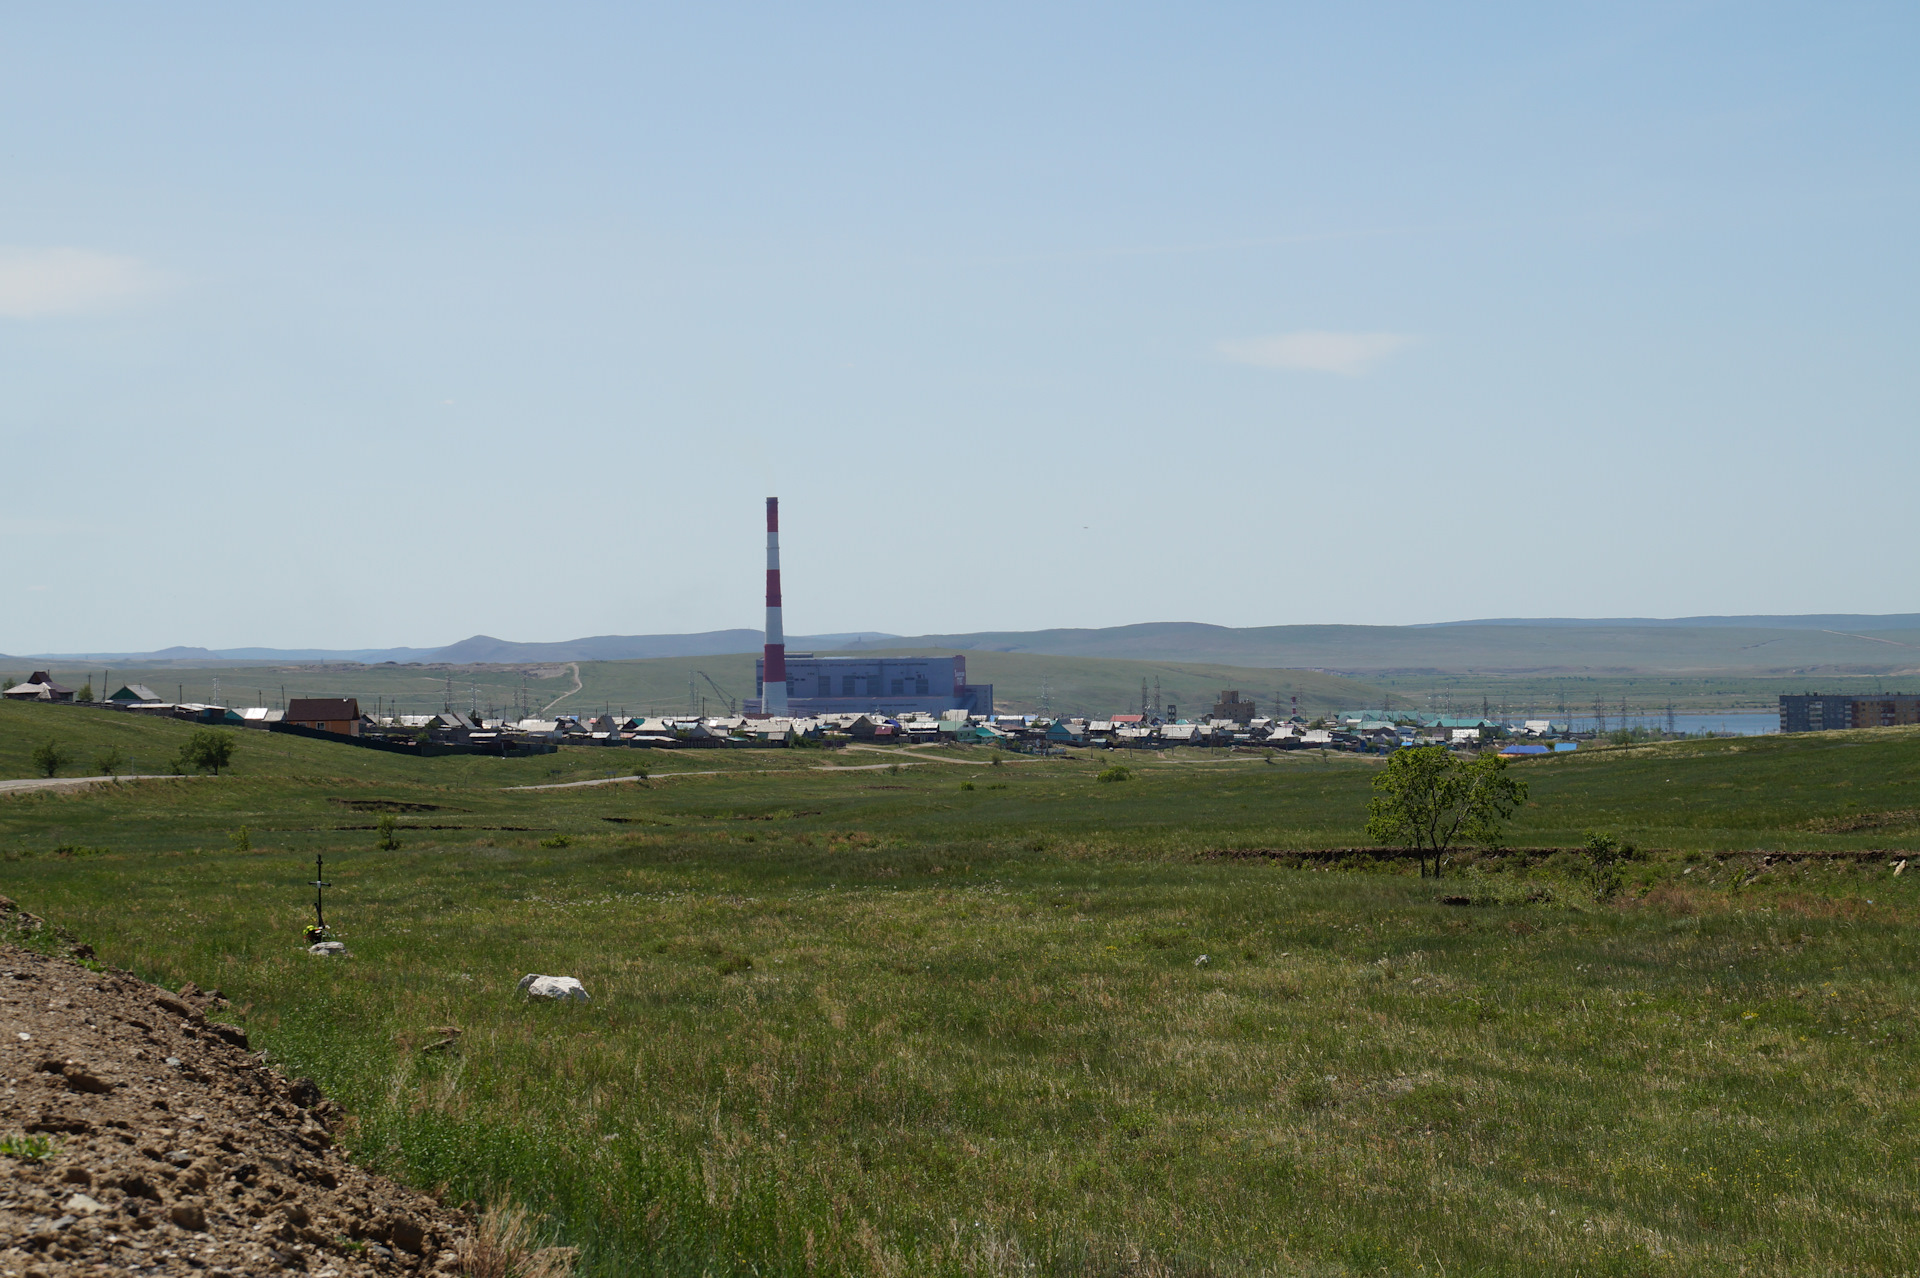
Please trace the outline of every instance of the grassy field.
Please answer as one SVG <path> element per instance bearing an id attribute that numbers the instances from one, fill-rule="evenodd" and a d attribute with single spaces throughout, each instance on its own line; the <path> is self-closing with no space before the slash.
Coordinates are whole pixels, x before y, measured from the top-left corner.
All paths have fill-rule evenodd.
<path id="1" fill-rule="evenodd" d="M 325 1085 L 359 1116 L 347 1139 L 369 1160 L 461 1198 L 519 1197 L 608 1274 L 1887 1274 L 1912 1272 L 1920 1241 L 1914 1206 L 1917 875 L 1892 870 L 1920 845 L 1920 733 L 1885 731 L 1599 750 L 1523 766 L 1533 794 L 1512 835 L 1525 854 L 1459 856 L 1442 884 L 1340 849 L 1361 846 L 1371 761 L 1306 753 L 1259 761 L 1199 751 L 1129 759 L 1131 780 L 1099 783 L 1108 755 L 995 764 L 987 751 L 567 751 L 544 759 L 420 759 L 246 732 L 231 776 L 0 798 L 0 890 L 82 933 L 112 962 L 160 979 L 222 986 L 246 1011 L 256 1042 Z M 40 739 L 169 755 L 185 726 L 55 707 L 0 705 L 0 776 L 20 776 Z M 1594 901 L 1568 848 L 1599 827 L 1647 847 L 1619 901 Z M 314 852 L 327 853 L 331 917 L 356 957 L 315 961 L 297 949 Z M 509 995 L 528 970 L 578 975 L 595 995 L 588 1006 L 522 1006 Z M 638 759 L 652 780 L 540 791 L 506 788 L 629 774 Z M 400 850 L 373 848 L 380 814 L 397 817 Z M 449 1024 L 464 1031 L 454 1052 L 423 1052 Z"/>

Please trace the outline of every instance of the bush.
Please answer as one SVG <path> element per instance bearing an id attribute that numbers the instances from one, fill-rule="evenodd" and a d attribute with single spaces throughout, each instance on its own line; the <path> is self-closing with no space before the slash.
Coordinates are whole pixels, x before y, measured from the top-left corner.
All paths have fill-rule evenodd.
<path id="1" fill-rule="evenodd" d="M 571 845 L 571 838 L 564 834 L 558 834 L 539 842 L 539 847 L 556 850 L 566 848 Z"/>
<path id="2" fill-rule="evenodd" d="M 378 837 L 376 843 L 377 849 L 383 851 L 397 851 L 402 846 L 396 835 L 396 821 L 392 814 L 383 814 L 377 824 Z"/>
<path id="3" fill-rule="evenodd" d="M 243 825 L 229 837 L 235 852 L 249 852 L 251 848 L 250 836 L 247 827 Z"/>
<path id="4" fill-rule="evenodd" d="M 71 759 L 70 754 L 59 747 L 55 741 L 49 740 L 32 750 L 31 761 L 41 776 L 55 777 L 61 768 L 67 765 Z"/>
<path id="5" fill-rule="evenodd" d="M 1132 771 L 1126 767 L 1118 765 L 1114 765 L 1106 768 L 1097 774 L 1096 781 L 1102 783 L 1112 783 L 1128 781 L 1132 779 Z"/>
<path id="6" fill-rule="evenodd" d="M 95 769 L 100 775 L 113 776 L 123 769 L 128 768 L 128 760 L 118 747 L 112 747 L 97 754 L 95 760 Z"/>
<path id="7" fill-rule="evenodd" d="M 961 783 L 959 788 L 963 791 L 974 791 L 976 788 L 975 784 L 969 780 Z"/>
<path id="8" fill-rule="evenodd" d="M 1623 885 L 1621 863 L 1631 859 L 1636 852 L 1632 845 L 1622 843 L 1612 834 L 1600 832 L 1588 832 L 1584 851 L 1586 880 L 1597 900 L 1605 900 L 1617 894 Z"/>
<path id="9" fill-rule="evenodd" d="M 179 760 L 181 765 L 199 770 L 211 770 L 217 777 L 221 768 L 229 765 L 236 749 L 233 733 L 208 729 L 201 729 L 194 732 L 180 752 Z"/>

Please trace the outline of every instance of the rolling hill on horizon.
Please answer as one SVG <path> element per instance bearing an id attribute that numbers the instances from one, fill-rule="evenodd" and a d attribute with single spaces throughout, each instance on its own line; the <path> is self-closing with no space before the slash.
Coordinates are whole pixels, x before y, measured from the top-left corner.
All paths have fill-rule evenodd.
<path id="1" fill-rule="evenodd" d="M 1649 672 L 1771 674 L 1901 674 L 1920 671 L 1920 614 L 1819 614 L 1799 616 L 1703 617 L 1671 619 L 1498 619 L 1401 626 L 1305 625 L 1236 628 L 1193 622 L 1159 622 L 1110 627 L 978 632 L 908 636 L 863 632 L 791 636 L 790 650 L 834 652 L 939 650 L 1209 663 L 1261 669 L 1313 669 L 1360 675 L 1452 671 L 1499 673 Z M 127 662 L 188 668 L 237 663 L 326 663 L 468 665 L 637 660 L 753 653 L 761 644 L 760 631 L 739 628 L 686 634 L 608 635 L 549 642 L 517 642 L 480 634 L 444 647 L 346 650 L 176 647 L 153 653 L 42 654 L 6 660 L 60 662 Z"/>

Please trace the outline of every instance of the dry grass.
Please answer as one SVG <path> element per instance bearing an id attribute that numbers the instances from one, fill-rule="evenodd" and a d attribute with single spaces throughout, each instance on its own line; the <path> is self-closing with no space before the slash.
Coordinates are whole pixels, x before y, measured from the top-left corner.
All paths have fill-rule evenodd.
<path id="1" fill-rule="evenodd" d="M 460 1271 L 464 1278 L 572 1278 L 578 1257 L 577 1248 L 539 1245 L 535 1221 L 525 1209 L 508 1202 L 487 1207 L 459 1256 Z"/>

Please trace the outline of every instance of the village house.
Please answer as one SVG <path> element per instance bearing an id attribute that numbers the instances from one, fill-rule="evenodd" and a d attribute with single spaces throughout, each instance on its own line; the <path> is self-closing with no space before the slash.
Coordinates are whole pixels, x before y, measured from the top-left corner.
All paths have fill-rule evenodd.
<path id="1" fill-rule="evenodd" d="M 361 726 L 361 715 L 356 698 L 295 698 L 290 701 L 282 722 L 288 724 L 342 735 L 359 736 Z"/>

